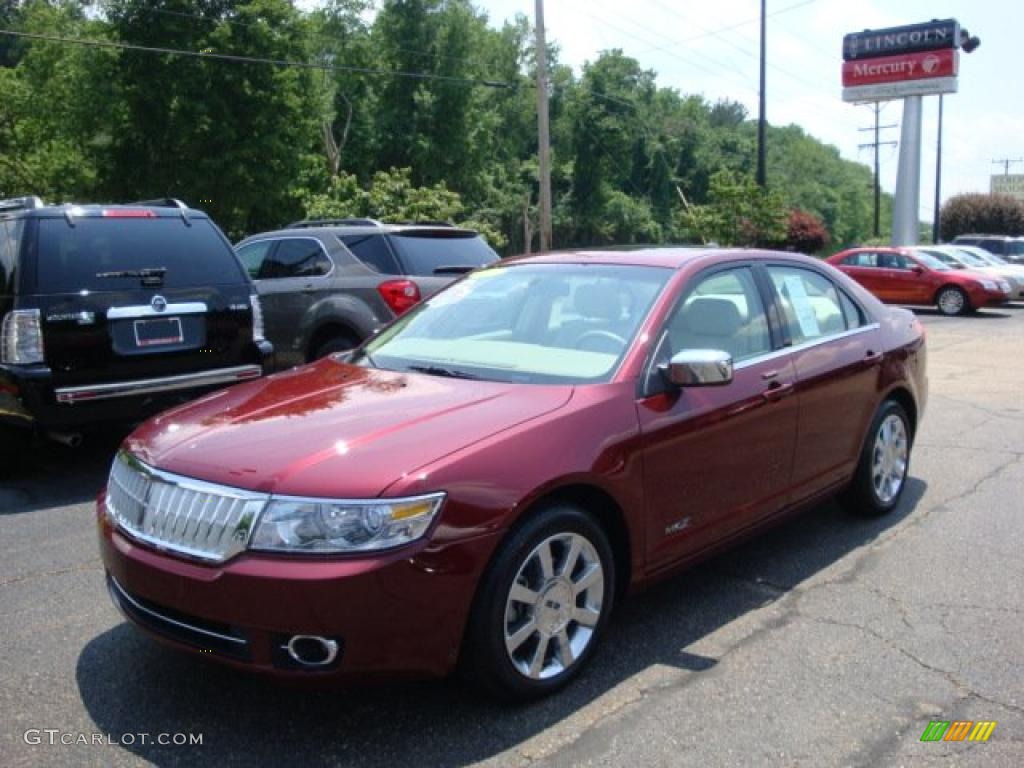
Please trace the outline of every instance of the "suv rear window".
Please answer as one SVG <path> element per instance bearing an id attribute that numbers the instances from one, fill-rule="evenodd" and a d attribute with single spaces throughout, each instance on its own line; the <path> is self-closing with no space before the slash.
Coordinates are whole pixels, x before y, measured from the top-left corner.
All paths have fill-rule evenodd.
<path id="1" fill-rule="evenodd" d="M 159 268 L 165 268 L 163 286 L 169 288 L 238 283 L 245 281 L 245 276 L 231 248 L 208 219 L 191 219 L 188 227 L 179 216 L 159 218 L 75 218 L 73 227 L 63 218 L 44 218 L 39 221 L 38 282 L 49 293 L 67 293 L 85 289 L 98 291 L 123 289 L 137 286 L 139 280 L 128 277 L 99 277 L 101 273 Z"/>
<path id="2" fill-rule="evenodd" d="M 488 246 L 481 236 L 474 233 L 453 231 L 441 233 L 409 232 L 399 232 L 391 235 L 391 242 L 405 266 L 407 274 L 425 276 L 445 273 L 445 268 L 467 268 L 471 269 L 493 263 L 499 259 L 497 253 Z"/>

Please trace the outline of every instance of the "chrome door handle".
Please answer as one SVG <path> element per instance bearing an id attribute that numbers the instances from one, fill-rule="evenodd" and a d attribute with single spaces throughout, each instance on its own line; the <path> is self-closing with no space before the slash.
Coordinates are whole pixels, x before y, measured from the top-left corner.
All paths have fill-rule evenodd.
<path id="1" fill-rule="evenodd" d="M 794 385 L 791 383 L 783 384 L 777 381 L 773 381 L 767 390 L 762 393 L 762 397 L 769 402 L 776 402 L 794 393 Z"/>

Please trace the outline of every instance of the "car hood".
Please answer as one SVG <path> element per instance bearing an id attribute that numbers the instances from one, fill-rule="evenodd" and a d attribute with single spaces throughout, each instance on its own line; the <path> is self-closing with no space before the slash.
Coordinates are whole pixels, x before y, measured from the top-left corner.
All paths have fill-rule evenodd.
<path id="1" fill-rule="evenodd" d="M 125 447 L 144 462 L 165 471 L 235 487 L 284 495 L 363 498 L 379 496 L 392 483 L 455 451 L 564 406 L 572 396 L 573 387 L 513 384 L 445 378 L 415 373 L 399 373 L 351 366 L 329 358 L 316 363 L 218 392 L 153 418 L 127 439 Z"/>

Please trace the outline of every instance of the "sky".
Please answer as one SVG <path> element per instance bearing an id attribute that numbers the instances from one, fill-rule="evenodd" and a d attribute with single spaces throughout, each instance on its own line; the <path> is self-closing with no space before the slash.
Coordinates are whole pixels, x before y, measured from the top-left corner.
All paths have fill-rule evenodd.
<path id="1" fill-rule="evenodd" d="M 858 147 L 874 139 L 871 131 L 859 131 L 874 124 L 872 107 L 847 104 L 841 100 L 842 37 L 845 33 L 953 17 L 983 42 L 971 55 L 961 53 L 959 93 L 945 96 L 943 123 L 942 200 L 961 193 L 989 191 L 990 176 L 1004 170 L 992 160 L 1011 157 L 1010 173 L 1024 172 L 1024 0 L 767 0 L 767 120 L 774 125 L 797 124 L 814 137 L 838 147 L 843 157 L 871 165 L 874 151 Z M 744 104 L 753 118 L 757 115 L 758 90 L 759 0 L 547 0 L 544 11 L 548 39 L 560 47 L 560 61 L 578 70 L 604 50 L 618 48 L 658 74 L 658 85 L 676 88 L 686 94 L 699 93 L 712 102 L 724 97 Z M 935 195 L 936 144 L 938 125 L 938 96 L 928 96 L 923 104 L 921 221 L 931 221 Z M 496 27 L 519 12 L 533 19 L 534 0 L 475 0 Z M 899 141 L 903 102 L 895 101 L 883 105 L 880 124 L 898 126 L 881 131 L 881 141 Z M 891 192 L 895 189 L 898 149 L 887 145 L 880 150 L 882 188 Z"/>

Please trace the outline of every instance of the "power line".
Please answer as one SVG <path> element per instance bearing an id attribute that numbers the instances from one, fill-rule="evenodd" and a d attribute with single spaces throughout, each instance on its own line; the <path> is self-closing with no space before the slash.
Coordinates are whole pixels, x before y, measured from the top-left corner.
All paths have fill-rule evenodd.
<path id="1" fill-rule="evenodd" d="M 156 14 L 202 21 L 214 24 L 225 24 L 229 26 L 263 30 L 268 29 L 274 32 L 281 32 L 268 23 L 251 22 L 238 19 L 218 18 L 200 14 L 156 8 L 136 8 L 137 12 Z M 468 64 L 475 66 L 479 63 L 469 59 L 447 55 L 437 52 L 424 51 L 402 47 L 395 47 L 395 50 L 420 56 Z M 337 42 L 335 38 L 325 33 L 305 32 L 306 37 L 316 40 Z"/>
<path id="2" fill-rule="evenodd" d="M 998 159 L 993 159 L 991 164 L 1002 165 L 1004 169 L 1004 175 L 1009 175 L 1009 166 L 1012 164 L 1024 163 L 1024 158 L 1002 158 Z"/>
<path id="3" fill-rule="evenodd" d="M 218 53 L 209 53 L 82 38 L 73 38 L 0 29 L 0 35 L 101 48 L 110 48 L 168 55 L 197 59 L 209 59 L 237 63 L 266 65 L 284 68 L 293 68 L 345 72 L 368 75 L 439 81 L 460 85 L 499 88 L 516 88 L 516 83 L 483 79 L 466 78 L 429 73 L 382 69 L 324 63 L 255 57 Z"/>

